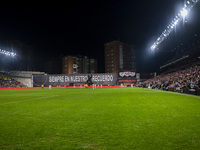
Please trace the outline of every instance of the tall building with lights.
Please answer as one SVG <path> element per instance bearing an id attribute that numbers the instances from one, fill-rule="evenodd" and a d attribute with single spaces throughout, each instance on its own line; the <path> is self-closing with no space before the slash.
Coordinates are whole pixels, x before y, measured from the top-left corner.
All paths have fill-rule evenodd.
<path id="1" fill-rule="evenodd" d="M 62 73 L 65 74 L 82 74 L 93 73 L 97 73 L 97 59 L 91 59 L 86 56 L 64 56 L 62 59 Z"/>
<path id="2" fill-rule="evenodd" d="M 113 42 L 106 43 L 104 44 L 105 52 L 105 73 L 117 73 L 120 71 L 136 71 L 136 52 L 133 46 L 125 43 L 123 43 L 119 41 L 111 41 Z"/>

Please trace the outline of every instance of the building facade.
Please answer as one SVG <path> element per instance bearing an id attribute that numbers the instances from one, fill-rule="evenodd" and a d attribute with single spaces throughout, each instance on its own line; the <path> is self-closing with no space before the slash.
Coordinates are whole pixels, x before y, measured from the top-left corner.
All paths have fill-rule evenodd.
<path id="1" fill-rule="evenodd" d="M 86 56 L 64 56 L 62 59 L 62 74 L 82 74 L 93 73 L 97 73 L 97 59 L 91 59 Z"/>
<path id="2" fill-rule="evenodd" d="M 120 71 L 125 71 L 129 70 L 130 71 L 135 71 L 136 73 L 136 51 L 133 46 L 125 43 L 123 43 L 119 41 L 111 41 L 113 42 L 106 43 L 104 44 L 105 52 L 105 73 L 117 73 Z"/>

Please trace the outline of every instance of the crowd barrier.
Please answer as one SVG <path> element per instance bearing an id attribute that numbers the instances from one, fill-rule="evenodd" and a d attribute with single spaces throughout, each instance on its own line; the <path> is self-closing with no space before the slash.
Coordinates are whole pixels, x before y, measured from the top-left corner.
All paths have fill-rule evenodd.
<path id="1" fill-rule="evenodd" d="M 200 89 L 192 89 L 186 88 L 182 88 L 179 90 L 178 90 L 174 87 L 170 87 L 166 90 L 168 91 L 175 92 L 179 92 L 187 94 L 198 95 L 200 95 Z"/>

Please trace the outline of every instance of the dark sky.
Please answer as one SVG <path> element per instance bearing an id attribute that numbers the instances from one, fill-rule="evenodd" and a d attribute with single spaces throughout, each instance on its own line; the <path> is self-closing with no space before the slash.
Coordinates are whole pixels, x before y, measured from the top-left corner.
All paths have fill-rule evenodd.
<path id="1" fill-rule="evenodd" d="M 54 59 L 61 55 L 74 55 L 78 54 L 85 55 L 98 59 L 99 65 L 99 72 L 104 72 L 104 43 L 113 41 L 114 40 L 118 40 L 135 46 L 138 53 L 138 65 L 139 71 L 153 71 L 148 69 L 154 64 L 149 63 L 154 56 L 149 55 L 150 47 L 156 39 L 171 21 L 182 7 L 183 7 L 185 0 L 144 0 L 140 1 L 128 0 L 120 0 L 110 1 L 100 0 L 98 1 L 86 1 L 80 2 L 76 1 L 57 4 L 45 4 L 47 5 L 32 4 L 21 6 L 2 6 L 0 10 L 0 39 L 11 40 L 19 40 L 29 44 L 35 48 L 35 52 L 38 56 L 37 58 L 43 65 L 45 61 Z M 192 11 L 193 16 L 187 20 L 197 24 L 195 19 L 199 17 L 195 11 Z M 177 38 L 181 30 L 177 30 L 175 36 Z M 199 15 L 199 9 L 195 9 L 197 10 Z M 162 52 L 162 49 L 158 50 Z"/>

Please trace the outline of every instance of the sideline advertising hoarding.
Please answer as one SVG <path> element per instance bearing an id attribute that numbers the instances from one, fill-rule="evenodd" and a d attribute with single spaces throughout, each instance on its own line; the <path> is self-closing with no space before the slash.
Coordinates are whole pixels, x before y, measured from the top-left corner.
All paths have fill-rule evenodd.
<path id="1" fill-rule="evenodd" d="M 116 85 L 117 79 L 117 74 L 111 73 L 103 73 L 101 74 L 83 74 L 69 75 L 65 74 L 45 75 L 33 75 L 33 86 L 35 87 L 39 87 L 43 84 L 45 86 L 50 86 L 48 85 L 55 86 L 64 86 L 72 84 L 75 85 L 79 84 L 83 84 L 87 83 L 87 81 L 91 76 L 91 80 L 93 84 L 102 85 Z"/>

